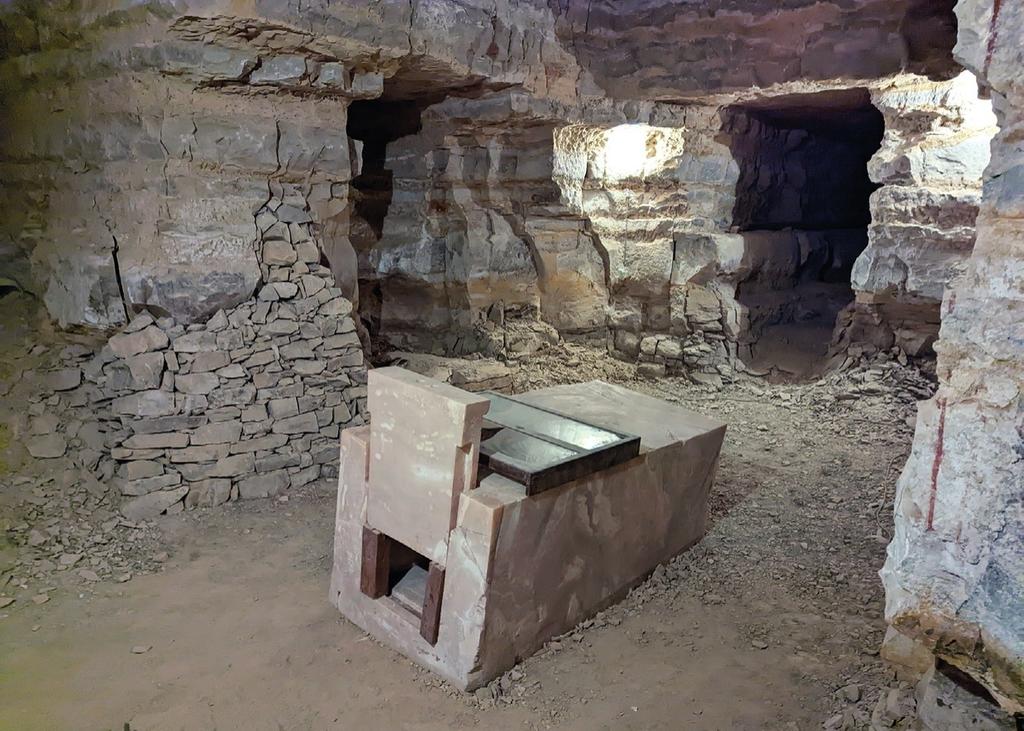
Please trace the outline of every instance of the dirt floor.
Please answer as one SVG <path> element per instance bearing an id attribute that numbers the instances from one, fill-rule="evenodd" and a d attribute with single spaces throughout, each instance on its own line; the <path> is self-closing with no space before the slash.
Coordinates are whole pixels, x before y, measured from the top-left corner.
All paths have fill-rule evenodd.
<path id="1" fill-rule="evenodd" d="M 829 726 L 862 727 L 891 675 L 877 655 L 884 629 L 878 572 L 889 536 L 895 481 L 909 449 L 914 398 L 902 380 L 921 390 L 921 378 L 891 362 L 857 370 L 810 385 L 770 385 L 744 378 L 719 390 L 692 385 L 681 379 L 637 380 L 634 369 L 583 347 L 563 346 L 530 359 L 516 376 L 519 390 L 554 382 L 603 377 L 725 420 L 730 428 L 711 502 L 712 524 L 705 540 L 655 573 L 625 599 L 474 694 L 461 694 L 370 638 L 341 617 L 327 602 L 334 502 L 333 486 L 322 482 L 282 499 L 240 503 L 164 517 L 131 546 L 138 569 L 115 580 L 89 580 L 58 565 L 44 575 L 0 583 L 0 626 L 0 729 L 450 729 L 815 729 L 831 719 Z M 0 502 L 11 550 L 23 551 L 28 515 L 39 519 L 39 502 L 26 512 L 10 475 L 0 485 L 11 494 Z"/>

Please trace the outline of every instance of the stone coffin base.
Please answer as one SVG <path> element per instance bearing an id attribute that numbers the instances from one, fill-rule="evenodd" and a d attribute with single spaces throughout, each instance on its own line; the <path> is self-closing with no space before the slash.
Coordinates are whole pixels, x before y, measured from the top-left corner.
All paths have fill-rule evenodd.
<path id="1" fill-rule="evenodd" d="M 374 600 L 360 592 L 362 533 L 366 521 L 369 427 L 347 429 L 342 435 L 331 600 L 345 616 L 370 634 L 466 691 L 482 686 L 540 648 L 546 640 L 563 633 L 620 598 L 657 566 L 698 541 L 704 533 L 707 501 L 725 431 L 725 425 L 661 401 L 601 382 L 553 387 L 519 396 L 519 400 L 570 415 L 592 424 L 641 436 L 641 453 L 629 462 L 528 498 L 522 486 L 493 473 L 460 497 L 456 525 L 450 536 L 437 642 L 432 646 L 420 636 L 420 620 L 389 595 Z"/>

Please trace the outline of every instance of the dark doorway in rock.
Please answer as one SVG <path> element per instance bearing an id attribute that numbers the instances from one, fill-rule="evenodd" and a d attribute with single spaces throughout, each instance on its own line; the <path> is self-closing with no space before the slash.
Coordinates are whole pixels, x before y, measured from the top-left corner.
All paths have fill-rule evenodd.
<path id="1" fill-rule="evenodd" d="M 744 238 L 744 255 L 736 299 L 748 309 L 749 319 L 740 335 L 740 357 L 751 370 L 785 380 L 817 377 L 826 365 L 837 315 L 855 299 L 849 282 L 854 261 L 867 246 L 871 194 L 878 186 L 870 181 L 866 163 L 880 147 L 884 126 L 883 116 L 872 105 L 866 88 L 769 98 L 730 108 L 723 119 L 732 154 L 740 168 L 732 226 Z"/>
<path id="2" fill-rule="evenodd" d="M 347 134 L 354 143 L 353 155 L 360 160 L 357 176 L 352 180 L 350 191 L 349 239 L 354 251 L 358 268 L 359 316 L 371 337 L 376 337 L 379 331 L 381 307 L 381 295 L 379 283 L 373 270 L 370 253 L 383 236 L 385 220 L 394 197 L 394 172 L 387 166 L 388 145 L 403 137 L 419 133 L 422 128 L 422 110 L 438 100 L 432 96 L 428 98 L 404 99 L 384 98 L 356 101 L 348 109 Z"/>
<path id="3" fill-rule="evenodd" d="M 424 105 L 412 100 L 396 100 L 375 99 L 356 101 L 349 107 L 347 129 L 348 138 L 362 143 L 360 172 L 352 181 L 353 217 L 350 236 L 357 251 L 372 246 L 382 235 L 383 223 L 393 196 L 393 172 L 386 167 L 387 144 L 406 135 L 418 133 L 421 128 L 421 113 Z"/>

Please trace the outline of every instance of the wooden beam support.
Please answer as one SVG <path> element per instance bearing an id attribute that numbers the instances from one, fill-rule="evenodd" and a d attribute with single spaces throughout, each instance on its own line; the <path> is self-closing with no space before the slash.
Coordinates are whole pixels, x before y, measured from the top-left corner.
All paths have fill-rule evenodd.
<path id="1" fill-rule="evenodd" d="M 431 645 L 436 644 L 438 637 L 445 572 L 444 568 L 435 563 L 431 562 L 427 578 L 423 609 L 421 616 L 420 631 L 421 636 Z"/>
<path id="2" fill-rule="evenodd" d="M 390 568 L 390 547 L 391 539 L 384 534 L 364 525 L 362 536 L 362 554 L 360 584 L 361 592 L 370 598 L 377 599 L 383 596 L 387 593 Z"/>

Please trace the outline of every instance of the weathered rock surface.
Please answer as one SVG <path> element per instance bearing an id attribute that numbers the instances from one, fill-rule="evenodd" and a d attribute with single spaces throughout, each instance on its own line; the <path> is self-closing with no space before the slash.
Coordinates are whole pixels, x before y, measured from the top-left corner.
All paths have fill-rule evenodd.
<path id="1" fill-rule="evenodd" d="M 872 195 L 872 220 L 869 230 L 869 245 L 854 267 L 851 280 L 858 299 L 841 326 L 849 329 L 840 335 L 854 342 L 872 342 L 881 349 L 896 345 L 912 356 L 929 351 L 938 334 L 940 302 L 949 282 L 961 272 L 973 247 L 977 210 L 981 195 L 981 177 L 989 158 L 989 145 L 996 128 L 990 101 L 979 99 L 974 76 L 966 71 L 950 81 L 921 80 L 911 85 L 876 89 L 871 102 L 885 114 L 886 132 L 882 147 L 869 164 L 872 179 L 883 186 Z"/>
<path id="2" fill-rule="evenodd" d="M 984 685 L 1008 712 L 1024 713 L 1024 513 L 1021 509 L 1024 481 L 1021 441 L 1024 428 L 1024 272 L 1021 221 L 1024 216 L 1024 161 L 1019 146 L 1019 132 L 1024 121 L 1024 14 L 1019 6 L 1005 4 L 996 16 L 990 3 L 967 0 L 956 5 L 960 24 L 957 57 L 991 88 L 1000 130 L 994 140 L 978 217 L 977 241 L 963 273 L 944 298 L 938 353 L 939 390 L 933 399 L 921 405 L 912 453 L 899 482 L 895 513 L 895 532 L 882 573 L 886 591 L 886 617 L 890 623 Z"/>

